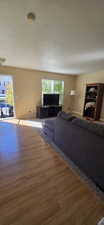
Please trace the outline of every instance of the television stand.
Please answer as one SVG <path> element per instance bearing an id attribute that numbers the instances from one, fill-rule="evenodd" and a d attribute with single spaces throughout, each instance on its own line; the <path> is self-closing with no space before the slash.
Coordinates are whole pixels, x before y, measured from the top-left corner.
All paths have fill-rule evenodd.
<path id="1" fill-rule="evenodd" d="M 56 117 L 58 113 L 58 112 L 62 110 L 62 106 L 61 105 L 55 106 L 51 105 L 53 106 L 43 106 L 39 105 L 41 106 L 37 106 L 36 112 L 36 116 L 37 118 L 41 118 L 42 119 L 43 118 Z"/>

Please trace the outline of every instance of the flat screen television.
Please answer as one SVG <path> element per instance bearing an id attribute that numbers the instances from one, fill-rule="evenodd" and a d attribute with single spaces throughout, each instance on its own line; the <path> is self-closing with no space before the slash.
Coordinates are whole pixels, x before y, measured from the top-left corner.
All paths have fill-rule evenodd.
<path id="1" fill-rule="evenodd" d="M 52 105 L 50 106 L 54 105 L 52 106 L 59 105 L 59 94 L 43 94 L 43 105 L 45 106 L 50 105 L 48 106 Z"/>

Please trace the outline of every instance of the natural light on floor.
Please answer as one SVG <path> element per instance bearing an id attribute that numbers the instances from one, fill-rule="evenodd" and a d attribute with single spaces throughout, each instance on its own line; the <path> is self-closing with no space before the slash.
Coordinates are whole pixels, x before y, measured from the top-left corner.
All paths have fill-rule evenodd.
<path id="1" fill-rule="evenodd" d="M 20 119 L 22 120 L 18 119 L 4 119 L 0 121 L 4 122 L 11 123 L 24 126 L 28 126 L 37 128 L 42 129 L 43 126 L 41 121 L 36 121 L 28 120 L 24 120 Z"/>

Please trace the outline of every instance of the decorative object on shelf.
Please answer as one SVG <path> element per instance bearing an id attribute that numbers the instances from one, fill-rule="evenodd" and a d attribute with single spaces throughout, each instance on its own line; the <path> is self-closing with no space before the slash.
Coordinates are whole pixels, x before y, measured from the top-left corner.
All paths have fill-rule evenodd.
<path id="1" fill-rule="evenodd" d="M 104 225 L 104 216 L 98 223 L 98 225 Z"/>
<path id="2" fill-rule="evenodd" d="M 102 103 L 104 91 L 104 84 L 100 83 L 96 83 L 94 84 L 87 84 L 86 88 L 85 99 L 84 105 L 83 116 L 89 119 L 98 120 L 100 119 L 100 115 L 101 111 Z"/>
<path id="3" fill-rule="evenodd" d="M 85 106 L 85 110 L 86 110 L 91 107 L 95 108 L 95 104 L 97 103 L 94 102 L 87 102 Z"/>
<path id="4" fill-rule="evenodd" d="M 96 89 L 93 87 L 89 89 L 89 93 L 96 93 Z"/>

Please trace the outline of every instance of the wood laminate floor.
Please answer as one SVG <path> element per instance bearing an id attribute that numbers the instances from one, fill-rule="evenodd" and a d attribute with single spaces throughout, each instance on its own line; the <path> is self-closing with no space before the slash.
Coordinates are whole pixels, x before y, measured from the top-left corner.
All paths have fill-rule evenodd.
<path id="1" fill-rule="evenodd" d="M 104 214 L 104 206 L 102 201 L 96 198 L 96 194 L 90 190 L 88 186 L 80 180 L 80 178 L 74 174 L 70 168 L 60 157 L 31 127 L 25 126 L 17 126 L 13 124 L 6 123 L 0 122 L 0 225 L 96 225 L 99 220 Z"/>

